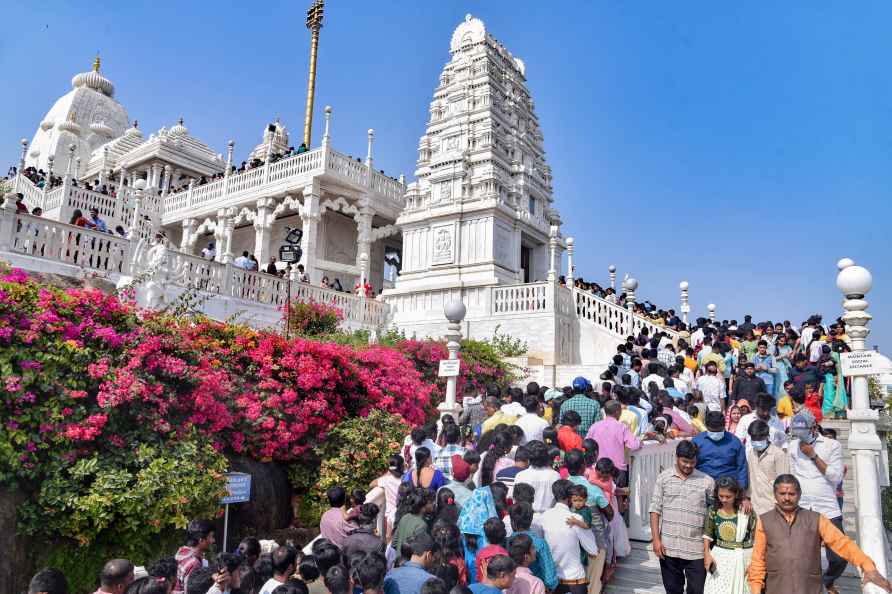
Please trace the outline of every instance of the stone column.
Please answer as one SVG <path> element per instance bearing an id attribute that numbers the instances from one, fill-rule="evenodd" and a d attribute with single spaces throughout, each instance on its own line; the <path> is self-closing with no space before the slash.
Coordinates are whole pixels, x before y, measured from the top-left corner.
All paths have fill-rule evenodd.
<path id="1" fill-rule="evenodd" d="M 554 283 L 557 279 L 556 260 L 556 256 L 558 240 L 558 228 L 556 225 L 552 225 L 550 229 L 549 246 L 549 252 L 550 260 L 548 274 L 547 278 L 549 283 Z"/>
<path id="2" fill-rule="evenodd" d="M 320 189 L 316 183 L 304 188 L 303 193 L 304 198 L 300 214 L 303 233 L 301 243 L 303 255 L 301 261 L 304 265 L 305 271 L 309 276 L 311 283 L 317 285 L 321 282 L 321 275 L 316 267 L 318 244 L 318 227 L 321 219 L 320 206 Z"/>
<path id="3" fill-rule="evenodd" d="M 371 171 L 373 167 L 373 149 L 374 133 L 374 129 L 368 129 L 368 147 L 367 152 L 366 165 Z"/>
<path id="4" fill-rule="evenodd" d="M 162 196 L 167 196 L 170 190 L 171 183 L 172 169 L 170 165 L 165 165 L 163 171 Z"/>
<path id="5" fill-rule="evenodd" d="M 466 314 L 466 306 L 458 299 L 447 304 L 443 310 L 449 324 L 445 336 L 447 340 L 448 359 L 453 360 L 457 359 L 460 348 L 461 332 L 461 324 Z M 453 415 L 456 420 L 461 408 L 456 399 L 457 376 L 447 377 L 447 383 L 444 401 L 438 407 L 441 417 L 447 414 Z"/>
<path id="6" fill-rule="evenodd" d="M 371 207 L 363 206 L 360 211 L 354 218 L 357 224 L 357 249 L 356 264 L 358 268 L 361 265 L 360 258 L 362 254 L 370 254 L 372 227 L 372 223 L 374 212 Z"/>
<path id="7" fill-rule="evenodd" d="M 103 147 L 103 159 L 101 168 L 99 173 L 99 177 L 100 187 L 107 184 L 107 168 L 108 154 L 109 150 L 107 145 Z M 78 169 L 79 172 L 79 166 Z"/>
<path id="8" fill-rule="evenodd" d="M 707 306 L 708 313 L 708 317 L 710 321 L 711 322 L 715 322 L 716 318 L 716 305 L 711 303 Z"/>
<path id="9" fill-rule="evenodd" d="M 330 143 L 330 122 L 331 118 L 332 110 L 331 106 L 325 106 L 324 110 L 325 116 L 325 120 L 324 133 L 322 143 L 323 148 L 328 148 Z"/>
<path id="10" fill-rule="evenodd" d="M 681 305 L 680 310 L 682 314 L 682 321 L 686 326 L 688 323 L 688 313 L 690 312 L 689 299 L 688 288 L 689 290 L 689 283 L 686 281 L 682 281 L 679 286 L 681 293 Z"/>
<path id="11" fill-rule="evenodd" d="M 188 254 L 194 254 L 194 248 L 197 238 L 196 230 L 198 221 L 192 218 L 187 218 L 182 221 L 182 235 L 180 247 L 181 251 Z"/>
<path id="12" fill-rule="evenodd" d="M 574 242 L 574 238 L 570 237 L 566 240 L 568 264 L 568 269 L 566 277 L 566 282 L 568 287 L 574 287 L 574 268 L 573 264 Z"/>
<path id="13" fill-rule="evenodd" d="M 852 409 L 848 411 L 847 417 L 851 423 L 848 445 L 855 467 L 854 477 L 859 547 L 875 562 L 880 573 L 886 575 L 887 559 L 880 492 L 880 470 L 878 465 L 884 463 L 881 454 L 884 446 L 875 429 L 880 413 L 870 407 L 868 377 L 854 370 L 850 374 L 852 385 Z M 864 296 L 872 289 L 872 275 L 867 269 L 856 265 L 851 259 L 845 258 L 838 262 L 837 286 L 844 295 L 843 307 L 846 311 L 842 318 L 846 326 L 846 332 L 851 341 L 852 353 L 848 356 L 857 357 L 866 354 L 866 339 L 869 333 L 868 324 L 873 318 L 867 311 L 869 305 Z M 864 592 L 882 592 L 876 586 L 867 586 Z"/>
<path id="14" fill-rule="evenodd" d="M 219 209 L 217 215 L 217 220 L 215 225 L 214 234 L 215 256 L 214 260 L 223 263 L 224 261 L 225 243 L 227 220 L 227 211 L 224 209 Z"/>
<path id="15" fill-rule="evenodd" d="M 151 183 L 151 187 L 158 189 L 160 188 L 160 165 L 156 163 L 152 165 L 150 171 Z"/>
<path id="16" fill-rule="evenodd" d="M 74 165 L 74 157 L 76 149 L 75 145 L 71 144 L 68 148 L 69 157 L 65 175 L 68 177 L 72 176 Z"/>
<path id="17" fill-rule="evenodd" d="M 119 179 L 118 183 L 117 194 L 118 198 L 123 198 L 122 194 L 124 190 L 127 176 L 128 173 L 126 167 L 122 166 L 119 173 Z"/>
<path id="18" fill-rule="evenodd" d="M 610 287 L 615 291 L 616 287 L 616 266 L 612 264 L 608 266 L 608 270 Z"/>
<path id="19" fill-rule="evenodd" d="M 225 264 L 230 264 L 233 262 L 234 256 L 232 249 L 232 244 L 234 231 L 235 219 L 238 211 L 234 208 L 230 208 L 226 210 L 225 217 L 225 223 L 223 241 L 224 245 L 223 262 Z"/>
<path id="20" fill-rule="evenodd" d="M 224 173 L 224 177 L 228 177 L 230 174 L 232 162 L 233 153 L 234 145 L 235 144 L 233 140 L 229 140 L 227 144 L 227 155 L 226 168 Z"/>
<path id="21" fill-rule="evenodd" d="M 272 212 L 276 205 L 275 200 L 269 198 L 263 198 L 258 200 L 256 204 L 257 210 L 253 225 L 255 230 L 255 241 L 254 254 L 258 261 L 261 268 L 265 267 L 268 260 L 271 254 L 271 249 L 272 237 L 271 230 L 274 219 Z"/>
<path id="22" fill-rule="evenodd" d="M 639 282 L 635 279 L 630 277 L 625 281 L 626 299 L 626 303 L 627 307 L 630 312 L 634 311 L 634 306 L 636 302 L 636 297 L 635 292 L 638 287 Z"/>
<path id="23" fill-rule="evenodd" d="M 18 171 L 20 175 L 22 173 L 26 166 L 25 164 L 27 155 L 28 141 L 26 138 L 21 138 L 20 142 L 22 149 L 21 155 L 19 163 L 19 167 Z"/>

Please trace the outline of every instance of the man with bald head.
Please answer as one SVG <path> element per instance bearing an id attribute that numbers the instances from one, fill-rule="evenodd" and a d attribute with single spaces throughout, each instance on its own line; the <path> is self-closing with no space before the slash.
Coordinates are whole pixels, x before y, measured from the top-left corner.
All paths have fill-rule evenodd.
<path id="1" fill-rule="evenodd" d="M 132 563 L 125 559 L 113 559 L 105 563 L 100 574 L 100 588 L 93 594 L 122 594 L 134 580 L 134 567 Z"/>

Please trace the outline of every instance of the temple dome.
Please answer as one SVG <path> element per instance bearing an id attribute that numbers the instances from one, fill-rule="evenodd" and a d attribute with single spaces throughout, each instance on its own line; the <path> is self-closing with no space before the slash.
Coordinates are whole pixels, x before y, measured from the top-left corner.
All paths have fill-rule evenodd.
<path id="1" fill-rule="evenodd" d="M 180 117 L 177 124 L 170 128 L 168 133 L 172 136 L 188 135 L 188 129 L 184 125 L 184 118 Z"/>
<path id="2" fill-rule="evenodd" d="M 98 53 L 91 71 L 75 75 L 72 79 L 72 87 L 75 89 L 83 87 L 89 88 L 100 92 L 109 97 L 114 97 L 114 85 L 99 72 L 100 64 L 100 59 Z"/>
<path id="3" fill-rule="evenodd" d="M 71 144 L 77 144 L 76 158 L 80 158 L 82 163 L 87 163 L 94 151 L 111 140 L 123 136 L 129 121 L 125 108 L 113 98 L 114 87 L 99 72 L 99 62 L 97 58 L 91 72 L 79 74 L 72 79 L 73 88 L 64 95 L 58 98 L 42 119 L 31 141 L 25 165 L 47 170 L 49 157 L 53 157 L 57 163 L 67 163 L 69 157 L 68 148 Z"/>

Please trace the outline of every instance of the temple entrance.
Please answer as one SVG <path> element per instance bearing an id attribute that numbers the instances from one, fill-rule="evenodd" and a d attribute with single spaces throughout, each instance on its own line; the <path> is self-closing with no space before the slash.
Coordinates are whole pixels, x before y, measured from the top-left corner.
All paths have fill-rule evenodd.
<path id="1" fill-rule="evenodd" d="M 529 283 L 531 278 L 531 249 L 525 246 L 521 246 L 521 266 L 523 273 L 523 283 Z"/>

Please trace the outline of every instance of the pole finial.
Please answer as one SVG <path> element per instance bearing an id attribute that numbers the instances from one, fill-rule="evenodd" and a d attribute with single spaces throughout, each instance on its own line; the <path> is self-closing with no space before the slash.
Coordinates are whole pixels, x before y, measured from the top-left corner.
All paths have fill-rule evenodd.
<path id="1" fill-rule="evenodd" d="M 95 72 L 99 72 L 101 63 L 100 55 L 98 50 L 97 50 L 92 69 Z"/>

